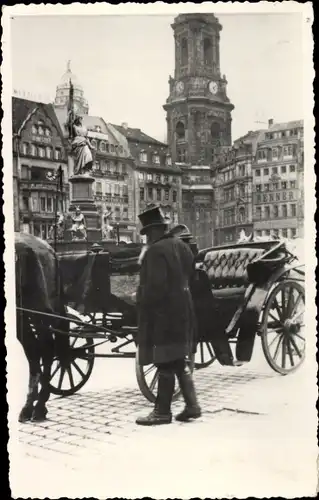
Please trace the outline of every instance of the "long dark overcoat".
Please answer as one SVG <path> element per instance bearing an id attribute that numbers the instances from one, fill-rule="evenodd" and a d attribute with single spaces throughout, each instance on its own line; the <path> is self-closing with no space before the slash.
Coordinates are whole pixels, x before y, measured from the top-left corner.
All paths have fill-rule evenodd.
<path id="1" fill-rule="evenodd" d="M 193 303 L 188 284 L 193 272 L 193 254 L 187 244 L 175 237 L 166 235 L 150 246 L 142 261 L 140 273 L 140 282 L 137 294 L 138 322 L 138 332 L 137 341 L 139 348 L 139 360 L 142 365 L 153 363 L 164 363 L 183 358 L 196 350 L 194 339 L 196 327 Z"/>

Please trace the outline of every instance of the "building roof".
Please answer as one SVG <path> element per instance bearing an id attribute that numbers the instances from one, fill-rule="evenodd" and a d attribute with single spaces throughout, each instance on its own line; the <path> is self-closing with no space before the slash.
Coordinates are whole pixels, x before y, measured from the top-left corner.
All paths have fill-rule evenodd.
<path id="1" fill-rule="evenodd" d="M 12 121 L 13 133 L 17 134 L 23 124 L 34 111 L 38 108 L 42 108 L 49 117 L 59 132 L 63 135 L 62 129 L 55 113 L 55 110 L 52 104 L 48 104 L 20 98 L 18 97 L 12 97 Z"/>
<path id="2" fill-rule="evenodd" d="M 304 124 L 303 120 L 296 120 L 298 121 L 293 121 L 281 123 L 275 123 L 268 128 L 267 132 L 269 131 L 273 132 L 274 131 L 278 131 L 285 130 L 289 129 L 300 128 L 304 126 Z"/>
<path id="3" fill-rule="evenodd" d="M 120 126 L 115 124 L 110 124 L 114 127 L 126 137 L 128 141 L 133 141 L 141 143 L 145 143 L 152 144 L 160 146 L 163 146 L 167 147 L 167 144 L 164 143 L 155 139 L 141 131 L 141 129 L 136 128 L 132 128 L 125 125 L 124 124 Z"/>

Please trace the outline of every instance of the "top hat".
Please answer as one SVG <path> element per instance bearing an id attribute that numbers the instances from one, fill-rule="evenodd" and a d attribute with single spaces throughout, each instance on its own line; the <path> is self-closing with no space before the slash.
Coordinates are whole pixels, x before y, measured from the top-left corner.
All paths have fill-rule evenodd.
<path id="1" fill-rule="evenodd" d="M 186 225 L 182 224 L 179 224 L 170 230 L 171 234 L 178 237 L 184 241 L 188 241 L 192 240 L 193 236 Z"/>
<path id="2" fill-rule="evenodd" d="M 169 223 L 160 207 L 153 207 L 143 212 L 138 216 L 141 223 L 143 227 L 140 231 L 140 234 L 143 235 L 151 228 L 157 226 L 167 226 Z"/>

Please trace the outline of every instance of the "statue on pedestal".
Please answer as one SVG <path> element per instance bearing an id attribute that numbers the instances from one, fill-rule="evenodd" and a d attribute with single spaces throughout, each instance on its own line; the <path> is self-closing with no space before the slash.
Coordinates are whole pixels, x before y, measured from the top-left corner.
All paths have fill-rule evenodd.
<path id="1" fill-rule="evenodd" d="M 109 219 L 112 213 L 112 210 L 108 211 L 105 211 L 103 215 L 102 237 L 104 239 L 111 239 L 111 231 L 113 230 L 112 226 L 109 225 Z"/>
<path id="2" fill-rule="evenodd" d="M 93 167 L 93 158 L 92 151 L 95 149 L 91 143 L 88 137 L 88 133 L 87 128 L 83 126 L 82 121 L 82 117 L 76 116 L 74 120 L 73 119 L 72 132 L 71 151 L 74 158 L 74 175 L 81 175 L 85 174 L 89 175 Z M 72 120 L 71 116 L 69 116 L 69 120 Z"/>
<path id="3" fill-rule="evenodd" d="M 87 238 L 87 235 L 85 221 L 84 215 L 81 212 L 80 207 L 77 206 L 75 210 L 75 215 L 71 216 L 73 224 L 71 228 L 71 232 L 72 238 L 73 241 L 78 240 L 83 240 Z"/>
<path id="4" fill-rule="evenodd" d="M 62 213 L 58 212 L 56 216 L 56 219 L 49 229 L 49 240 L 55 240 L 55 238 L 60 241 L 64 239 L 65 221 L 64 216 Z"/>

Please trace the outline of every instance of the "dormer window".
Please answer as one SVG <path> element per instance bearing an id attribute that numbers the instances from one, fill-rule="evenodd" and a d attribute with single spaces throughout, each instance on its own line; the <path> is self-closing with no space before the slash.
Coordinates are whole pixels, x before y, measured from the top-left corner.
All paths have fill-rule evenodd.
<path id="1" fill-rule="evenodd" d="M 45 136 L 50 137 L 51 136 L 51 132 L 49 128 L 45 128 Z"/>
<path id="2" fill-rule="evenodd" d="M 34 125 L 32 125 L 31 132 L 32 130 L 32 134 L 37 134 L 37 127 Z"/>
<path id="3" fill-rule="evenodd" d="M 140 161 L 143 162 L 147 162 L 147 153 L 145 151 L 141 151 L 143 152 L 140 152 Z"/>
<path id="4" fill-rule="evenodd" d="M 40 135 L 44 135 L 44 129 L 41 124 L 40 126 L 39 124 L 38 129 L 38 134 Z"/>
<path id="5" fill-rule="evenodd" d="M 153 157 L 154 163 L 156 164 L 160 164 L 160 158 L 158 154 L 155 154 Z"/>

